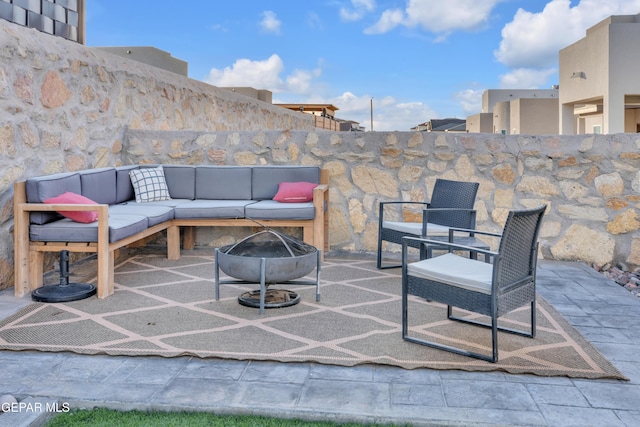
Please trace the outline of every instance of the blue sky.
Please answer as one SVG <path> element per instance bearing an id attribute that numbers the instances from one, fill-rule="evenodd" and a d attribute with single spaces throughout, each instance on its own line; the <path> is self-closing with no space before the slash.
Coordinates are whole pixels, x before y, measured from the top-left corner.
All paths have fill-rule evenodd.
<path id="1" fill-rule="evenodd" d="M 249 86 L 273 91 L 273 103 L 329 103 L 339 107 L 336 117 L 358 121 L 370 131 L 372 110 L 374 131 L 405 130 L 431 119 L 451 117 L 463 118 L 480 112 L 482 92 L 487 89 L 548 88 L 557 83 L 558 51 L 585 36 L 586 29 L 611 15 L 640 14 L 640 0 L 235 0 L 87 0 L 86 43 L 90 46 L 153 46 L 189 63 L 189 77 L 218 86 Z"/>

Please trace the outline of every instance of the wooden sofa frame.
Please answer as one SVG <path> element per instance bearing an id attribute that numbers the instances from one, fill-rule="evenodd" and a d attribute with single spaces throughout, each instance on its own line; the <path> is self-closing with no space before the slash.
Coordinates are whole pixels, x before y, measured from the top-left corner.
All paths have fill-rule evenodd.
<path id="1" fill-rule="evenodd" d="M 52 204 L 28 203 L 26 193 L 26 181 L 14 182 L 14 254 L 15 296 L 20 297 L 42 286 L 44 282 L 44 253 L 65 250 L 76 253 L 97 253 L 97 297 L 103 299 L 114 293 L 114 274 L 116 251 L 122 247 L 144 245 L 146 238 L 167 229 L 167 258 L 173 260 L 180 259 L 180 228 L 183 229 L 183 249 L 191 249 L 195 248 L 195 227 L 211 226 L 220 227 L 255 227 L 261 225 L 272 227 L 297 227 L 303 229 L 303 240 L 321 250 L 323 255 L 329 248 L 328 232 L 329 226 L 328 206 L 329 202 L 328 170 L 320 169 L 320 184 L 313 191 L 314 199 L 315 217 L 311 220 L 261 220 L 257 222 L 247 218 L 235 219 L 209 218 L 185 219 L 174 219 L 158 224 L 138 233 L 115 242 L 109 242 L 108 210 L 109 204 Z M 30 240 L 29 225 L 30 212 L 65 211 L 98 211 L 98 242 L 42 242 Z"/>

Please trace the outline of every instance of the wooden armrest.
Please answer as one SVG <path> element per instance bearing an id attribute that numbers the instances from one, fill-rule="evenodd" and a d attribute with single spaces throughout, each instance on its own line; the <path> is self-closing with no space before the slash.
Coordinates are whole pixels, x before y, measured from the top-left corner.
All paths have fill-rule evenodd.
<path id="1" fill-rule="evenodd" d="M 106 208 L 108 212 L 108 205 L 104 204 L 54 204 L 32 203 L 25 203 L 17 205 L 22 211 L 35 212 L 43 211 L 41 212 L 60 211 L 100 211 L 105 208 Z"/>
<path id="2" fill-rule="evenodd" d="M 316 194 L 319 194 L 327 192 L 329 190 L 329 186 L 326 184 L 319 184 L 321 185 L 317 185 L 313 190 L 314 197 L 315 199 Z"/>

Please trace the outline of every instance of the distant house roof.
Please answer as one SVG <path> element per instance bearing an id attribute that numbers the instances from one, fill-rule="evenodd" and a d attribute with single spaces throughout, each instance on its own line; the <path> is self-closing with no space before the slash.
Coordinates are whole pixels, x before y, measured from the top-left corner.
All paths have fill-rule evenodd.
<path id="1" fill-rule="evenodd" d="M 334 116 L 335 111 L 339 110 L 339 108 L 331 104 L 273 104 L 281 107 L 296 111 L 300 111 L 308 113 L 324 113 L 330 116 Z"/>
<path id="2" fill-rule="evenodd" d="M 411 130 L 427 131 L 434 132 L 462 132 L 466 131 L 466 119 L 450 118 L 445 119 L 432 119 L 413 128 Z"/>

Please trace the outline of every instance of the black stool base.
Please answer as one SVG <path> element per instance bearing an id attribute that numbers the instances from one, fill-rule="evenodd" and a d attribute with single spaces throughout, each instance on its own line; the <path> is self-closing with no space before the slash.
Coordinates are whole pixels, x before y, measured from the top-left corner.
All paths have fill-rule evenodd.
<path id="1" fill-rule="evenodd" d="M 70 283 L 66 285 L 52 285 L 44 286 L 33 291 L 32 292 L 32 301 L 51 303 L 68 302 L 84 299 L 92 296 L 96 294 L 96 290 L 95 285 L 79 283 Z"/>

